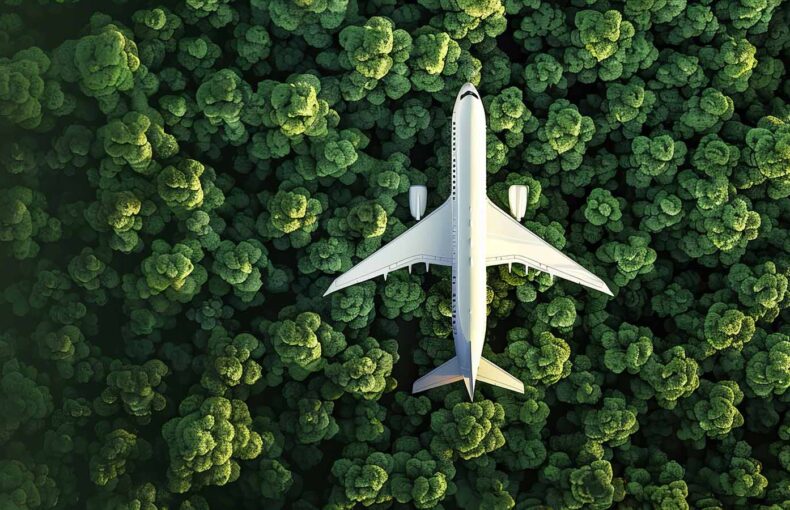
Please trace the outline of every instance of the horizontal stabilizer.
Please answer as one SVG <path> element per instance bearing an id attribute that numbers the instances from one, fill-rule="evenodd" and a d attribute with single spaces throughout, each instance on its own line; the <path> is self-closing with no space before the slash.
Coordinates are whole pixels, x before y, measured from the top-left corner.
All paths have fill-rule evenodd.
<path id="1" fill-rule="evenodd" d="M 481 358 L 477 374 L 477 380 L 520 393 L 524 394 L 524 385 L 522 381 L 515 377 L 485 358 Z"/>
<path id="2" fill-rule="evenodd" d="M 433 388 L 458 381 L 462 379 L 459 368 L 457 357 L 454 357 L 414 382 L 412 392 L 414 394 Z"/>

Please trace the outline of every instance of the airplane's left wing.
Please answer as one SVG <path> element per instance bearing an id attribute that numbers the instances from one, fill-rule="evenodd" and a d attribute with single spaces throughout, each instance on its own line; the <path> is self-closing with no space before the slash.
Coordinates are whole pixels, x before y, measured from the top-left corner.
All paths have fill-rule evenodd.
<path id="1" fill-rule="evenodd" d="M 442 265 L 452 265 L 452 208 L 448 200 L 415 225 L 334 280 L 324 295 L 327 295 L 341 289 L 370 279 L 398 269 L 420 263 Z"/>
<path id="2" fill-rule="evenodd" d="M 487 257 L 486 262 L 487 266 L 511 263 L 521 263 L 527 266 L 591 288 L 612 295 L 608 287 L 603 281 L 554 247 L 529 230 L 489 200 L 487 212 Z"/>

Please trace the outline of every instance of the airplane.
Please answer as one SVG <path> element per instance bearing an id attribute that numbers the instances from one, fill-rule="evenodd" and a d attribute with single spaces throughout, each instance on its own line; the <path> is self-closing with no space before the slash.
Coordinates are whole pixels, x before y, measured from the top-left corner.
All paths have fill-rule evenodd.
<path id="1" fill-rule="evenodd" d="M 509 188 L 509 204 L 513 218 L 488 199 L 486 191 L 486 124 L 483 103 L 474 85 L 466 82 L 457 95 L 452 114 L 452 145 L 451 192 L 447 200 L 422 220 L 427 194 L 426 186 L 411 186 L 409 198 L 411 215 L 419 222 L 334 280 L 323 296 L 380 275 L 386 279 L 389 272 L 419 263 L 448 266 L 452 268 L 452 322 L 455 350 L 454 357 L 414 382 L 412 394 L 463 380 L 472 402 L 477 380 L 521 393 L 525 392 L 523 382 L 482 356 L 486 327 L 486 267 L 506 263 L 511 269 L 514 262 L 613 295 L 603 281 L 519 223 L 526 210 L 527 186 L 514 185 Z"/>

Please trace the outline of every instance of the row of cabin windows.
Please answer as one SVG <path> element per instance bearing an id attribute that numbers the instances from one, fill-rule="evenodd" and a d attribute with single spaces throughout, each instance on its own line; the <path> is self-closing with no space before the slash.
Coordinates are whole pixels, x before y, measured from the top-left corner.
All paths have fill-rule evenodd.
<path id="1" fill-rule="evenodd" d="M 455 165 L 453 165 L 452 186 L 452 198 L 454 199 L 456 195 L 456 172 Z M 456 145 L 456 127 L 453 121 L 452 130 L 452 143 L 453 153 Z M 453 155 L 453 163 L 455 163 L 455 159 Z"/>

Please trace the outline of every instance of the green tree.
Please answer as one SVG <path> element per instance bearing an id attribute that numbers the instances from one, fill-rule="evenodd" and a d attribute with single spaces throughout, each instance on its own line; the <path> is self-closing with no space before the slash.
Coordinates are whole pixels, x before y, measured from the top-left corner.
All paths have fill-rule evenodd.
<path id="1" fill-rule="evenodd" d="M 141 418 L 143 423 L 148 423 L 153 412 L 164 410 L 166 403 L 166 399 L 162 393 L 166 390 L 166 385 L 163 380 L 170 370 L 162 361 L 154 359 L 148 361 L 142 365 L 125 365 L 116 359 L 110 366 L 110 371 L 106 378 L 107 387 L 102 391 L 100 397 L 95 400 L 94 407 L 98 413 L 104 415 L 110 415 L 120 406 L 130 416 Z"/>
<path id="2" fill-rule="evenodd" d="M 385 390 L 392 387 L 391 371 L 394 363 L 398 358 L 395 341 L 388 340 L 380 342 L 369 336 L 360 342 L 349 346 L 337 355 L 337 361 L 328 365 L 325 370 L 327 377 L 345 391 L 363 399 L 370 400 L 379 398 Z"/>
<path id="3" fill-rule="evenodd" d="M 379 452 L 373 452 L 365 458 L 349 459 L 342 458 L 335 461 L 332 467 L 332 475 L 338 479 L 344 492 L 344 497 L 353 504 L 360 503 L 364 506 L 369 506 L 375 503 L 384 503 L 392 498 L 384 489 L 393 468 L 393 461 L 392 456 Z"/>
<path id="4" fill-rule="evenodd" d="M 448 459 L 456 456 L 465 460 L 472 459 L 493 451 L 504 446 L 505 440 L 500 428 L 504 423 L 504 411 L 501 405 L 487 400 L 477 402 L 459 402 L 446 409 L 442 409 L 432 414 L 430 427 L 434 434 L 430 447 L 432 452 L 440 458 Z"/>
<path id="5" fill-rule="evenodd" d="M 524 373 L 524 378 L 534 384 L 552 385 L 570 373 L 571 365 L 569 361 L 570 353 L 570 348 L 564 340 L 556 337 L 548 332 L 540 333 L 533 343 L 519 339 L 526 335 L 519 327 L 508 332 L 509 343 L 506 352 L 509 359 Z"/>
<path id="6" fill-rule="evenodd" d="M 38 46 L 19 51 L 10 58 L 0 58 L 0 118 L 26 129 L 44 129 L 48 128 L 53 116 L 60 116 L 71 112 L 74 107 L 74 100 L 64 94 L 59 83 L 46 77 L 51 65 L 50 59 Z"/>
<path id="7" fill-rule="evenodd" d="M 640 372 L 640 376 L 648 383 L 662 407 L 673 409 L 680 398 L 687 397 L 695 391 L 699 385 L 699 366 L 693 358 L 688 357 L 682 346 L 675 346 L 659 355 L 653 354 Z"/>
<path id="8" fill-rule="evenodd" d="M 203 398 L 198 395 L 190 395 L 179 404 L 179 416 L 171 419 L 162 426 L 162 434 L 168 446 L 170 462 L 167 473 L 169 490 L 178 493 L 184 493 L 194 486 L 224 485 L 237 479 L 240 473 L 239 460 L 251 460 L 261 454 L 262 442 L 260 434 L 251 429 L 252 420 L 247 406 L 243 401 L 214 397 Z"/>

